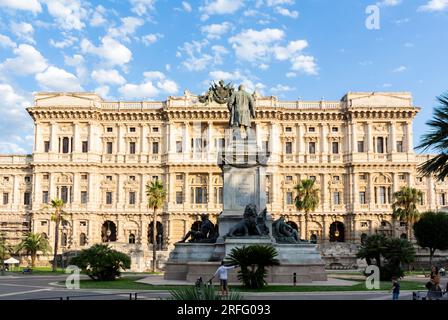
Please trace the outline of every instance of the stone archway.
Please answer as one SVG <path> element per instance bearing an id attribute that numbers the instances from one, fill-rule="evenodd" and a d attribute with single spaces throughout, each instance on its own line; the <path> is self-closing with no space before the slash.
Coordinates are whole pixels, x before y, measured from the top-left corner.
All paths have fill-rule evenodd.
<path id="1" fill-rule="evenodd" d="M 103 223 L 101 231 L 101 238 L 103 243 L 108 242 L 113 242 L 117 241 L 117 231 L 116 224 L 113 222 L 109 220 L 108 220 Z"/>
<path id="2" fill-rule="evenodd" d="M 343 223 L 339 221 L 334 221 L 330 226 L 330 235 L 329 233 L 330 238 L 330 242 L 345 242 L 345 227 Z"/>
<path id="3" fill-rule="evenodd" d="M 156 238 L 157 250 L 162 250 L 162 249 L 164 242 L 164 235 L 163 224 L 159 221 L 157 221 L 156 224 Z M 153 244 L 153 222 L 150 222 L 148 228 L 148 243 Z"/>

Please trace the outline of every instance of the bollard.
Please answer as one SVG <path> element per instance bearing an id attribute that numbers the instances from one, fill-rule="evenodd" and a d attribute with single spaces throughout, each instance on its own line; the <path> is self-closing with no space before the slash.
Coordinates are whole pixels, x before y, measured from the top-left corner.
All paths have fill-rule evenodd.
<path id="1" fill-rule="evenodd" d="M 296 286 L 297 280 L 297 275 L 295 272 L 293 275 L 293 285 Z"/>

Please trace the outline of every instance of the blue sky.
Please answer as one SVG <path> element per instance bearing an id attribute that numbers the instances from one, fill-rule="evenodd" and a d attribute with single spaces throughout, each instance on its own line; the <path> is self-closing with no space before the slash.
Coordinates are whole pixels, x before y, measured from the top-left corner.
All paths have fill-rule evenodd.
<path id="1" fill-rule="evenodd" d="M 348 91 L 411 91 L 414 96 L 414 103 L 423 109 L 415 121 L 414 130 L 415 144 L 427 129 L 425 123 L 431 116 L 433 107 L 437 105 L 435 97 L 447 91 L 448 13 L 448 0 L 236 0 L 201 0 L 197 1 L 149 0 L 120 0 L 98 1 L 70 0 L 0 0 L 0 153 L 31 153 L 33 141 L 33 122 L 24 109 L 33 102 L 33 91 L 96 91 L 106 100 L 165 100 L 168 95 L 182 95 L 185 89 L 197 94 L 204 92 L 212 80 L 224 79 L 236 83 L 245 83 L 247 87 L 264 95 L 275 95 L 286 100 L 304 99 L 309 100 L 338 100 Z M 374 4 L 379 11 L 379 29 L 366 28 L 366 20 L 370 15 L 365 9 Z"/>

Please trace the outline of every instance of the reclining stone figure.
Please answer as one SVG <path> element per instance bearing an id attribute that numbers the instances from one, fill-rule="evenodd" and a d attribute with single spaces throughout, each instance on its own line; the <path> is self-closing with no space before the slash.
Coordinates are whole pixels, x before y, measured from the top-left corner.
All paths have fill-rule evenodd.
<path id="1" fill-rule="evenodd" d="M 250 204 L 246 206 L 242 220 L 229 230 L 227 237 L 234 237 L 257 236 L 261 236 L 269 234 L 269 230 L 265 224 L 266 220 L 267 210 L 265 209 L 262 214 L 258 215 L 257 212 L 256 205 Z"/>

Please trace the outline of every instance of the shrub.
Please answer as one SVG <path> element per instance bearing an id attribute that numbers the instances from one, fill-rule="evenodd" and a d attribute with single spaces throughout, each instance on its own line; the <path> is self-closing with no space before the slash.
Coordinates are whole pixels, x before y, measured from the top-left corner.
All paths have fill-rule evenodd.
<path id="1" fill-rule="evenodd" d="M 210 285 L 210 286 L 202 284 L 199 288 L 197 287 L 191 287 L 191 286 L 170 291 L 171 297 L 167 300 L 243 300 L 243 296 L 240 293 L 231 291 L 227 296 L 220 296 L 215 289 L 215 287 Z"/>
<path id="2" fill-rule="evenodd" d="M 121 270 L 130 269 L 131 260 L 129 256 L 123 253 L 113 250 L 106 245 L 98 244 L 84 250 L 77 256 L 71 259 L 71 263 L 77 266 L 93 280 L 107 281 L 114 280 L 121 275 Z"/>

